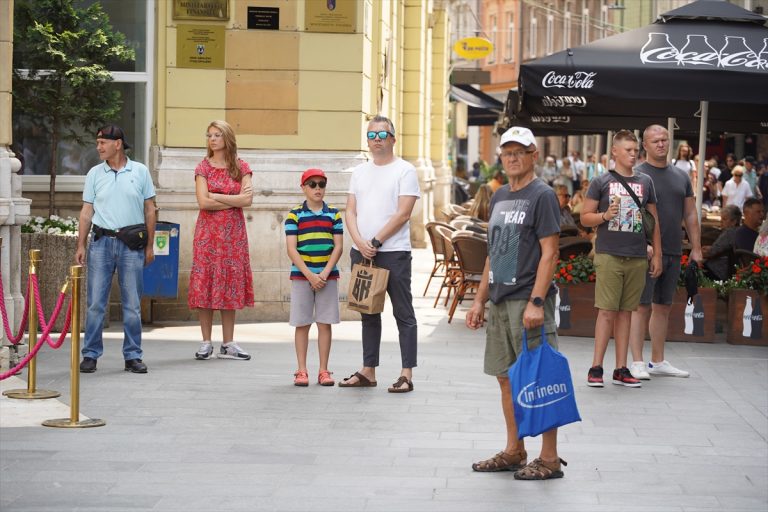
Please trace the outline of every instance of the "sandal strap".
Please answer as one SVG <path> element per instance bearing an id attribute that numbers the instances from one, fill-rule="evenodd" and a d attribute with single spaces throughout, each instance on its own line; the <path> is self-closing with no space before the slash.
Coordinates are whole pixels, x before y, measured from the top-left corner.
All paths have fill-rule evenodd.
<path id="1" fill-rule="evenodd" d="M 526 459 L 527 453 L 524 451 L 518 451 L 512 454 L 502 451 L 490 458 L 486 460 L 478 462 L 476 466 L 486 469 L 498 469 L 503 468 L 517 464 Z"/>
<path id="2" fill-rule="evenodd" d="M 565 462 L 559 458 L 557 463 L 548 463 L 539 458 L 537 458 L 522 469 L 519 472 L 525 476 L 531 476 L 540 479 L 548 479 L 555 471 L 559 471 L 560 462 Z M 558 464 L 554 467 L 551 467 L 547 464 Z"/>

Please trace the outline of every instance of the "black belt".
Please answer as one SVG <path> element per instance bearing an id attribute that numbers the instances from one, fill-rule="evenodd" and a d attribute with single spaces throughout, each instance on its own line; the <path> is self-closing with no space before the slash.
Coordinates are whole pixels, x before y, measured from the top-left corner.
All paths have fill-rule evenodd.
<path id="1" fill-rule="evenodd" d="M 92 230 L 95 235 L 95 240 L 103 236 L 113 237 L 113 238 L 117 237 L 117 231 L 105 229 L 97 225 L 93 225 L 93 229 Z"/>

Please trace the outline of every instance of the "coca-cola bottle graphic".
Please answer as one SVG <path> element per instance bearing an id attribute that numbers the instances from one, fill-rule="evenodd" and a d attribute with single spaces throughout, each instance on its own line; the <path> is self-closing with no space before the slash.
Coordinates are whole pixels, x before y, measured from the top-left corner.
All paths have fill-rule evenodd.
<path id="1" fill-rule="evenodd" d="M 704 322 L 705 318 L 703 305 L 701 295 L 696 295 L 694 299 L 693 318 L 693 336 L 704 336 Z"/>
<path id="2" fill-rule="evenodd" d="M 559 329 L 571 329 L 571 323 L 570 319 L 571 313 L 571 304 L 569 298 L 568 287 L 563 287 L 560 291 L 560 302 L 558 306 L 560 318 Z"/>
<path id="3" fill-rule="evenodd" d="M 755 304 L 752 312 L 751 319 L 751 339 L 761 339 L 763 331 L 763 317 L 761 309 L 761 302 L 759 297 L 756 297 Z"/>
<path id="4" fill-rule="evenodd" d="M 559 328 L 560 324 L 560 313 L 559 309 L 560 301 L 560 288 L 556 287 L 557 292 L 556 295 L 555 300 L 556 302 L 554 315 L 555 313 L 555 319 L 556 327 Z"/>
<path id="5" fill-rule="evenodd" d="M 693 335 L 693 318 L 694 304 L 692 298 L 687 301 L 686 307 L 684 313 L 684 334 L 689 335 Z"/>
<path id="6" fill-rule="evenodd" d="M 751 295 L 746 297 L 746 302 L 742 317 L 743 323 L 742 336 L 746 338 L 750 338 L 752 331 L 752 321 L 751 323 L 752 315 L 752 299 Z"/>
<path id="7" fill-rule="evenodd" d="M 640 54 L 642 64 L 678 64 L 678 58 L 679 52 L 677 48 L 670 42 L 668 34 L 651 32 L 649 35 L 648 40 L 642 48 Z"/>
<path id="8" fill-rule="evenodd" d="M 687 36 L 687 42 L 678 54 L 678 63 L 684 65 L 689 65 L 698 66 L 702 65 L 709 66 L 717 66 L 719 57 L 718 52 L 709 43 L 706 35 L 695 34 Z"/>
<path id="9" fill-rule="evenodd" d="M 748 68 L 757 67 L 759 61 L 756 53 L 748 47 L 744 37 L 740 36 L 726 36 L 726 42 L 719 54 L 719 67 L 743 67 Z"/>
<path id="10" fill-rule="evenodd" d="M 758 56 L 758 61 L 760 69 L 768 70 L 768 38 L 764 38 L 763 42 L 763 46 Z"/>

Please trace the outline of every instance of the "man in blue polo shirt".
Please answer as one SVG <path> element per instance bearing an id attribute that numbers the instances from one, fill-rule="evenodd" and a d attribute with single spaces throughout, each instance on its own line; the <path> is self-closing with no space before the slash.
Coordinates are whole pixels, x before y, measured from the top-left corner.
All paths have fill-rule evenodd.
<path id="1" fill-rule="evenodd" d="M 97 150 L 103 162 L 90 169 L 86 178 L 79 224 L 78 244 L 75 259 L 78 265 L 86 264 L 86 248 L 89 232 L 93 232 L 87 258 L 87 311 L 84 341 L 80 371 L 84 373 L 96 372 L 97 359 L 103 354 L 102 328 L 114 272 L 118 273 L 123 315 L 124 334 L 123 349 L 126 370 L 135 373 L 147 373 L 147 367 L 142 360 L 141 337 L 142 333 L 140 303 L 143 287 L 143 267 L 154 260 L 153 250 L 156 216 L 154 200 L 155 190 L 147 167 L 128 158 L 124 151 L 130 148 L 125 139 L 124 131 L 116 125 L 108 125 L 98 130 L 96 140 Z M 141 224 L 146 224 L 146 240 L 144 248 L 132 249 L 121 239 L 120 229 Z"/>

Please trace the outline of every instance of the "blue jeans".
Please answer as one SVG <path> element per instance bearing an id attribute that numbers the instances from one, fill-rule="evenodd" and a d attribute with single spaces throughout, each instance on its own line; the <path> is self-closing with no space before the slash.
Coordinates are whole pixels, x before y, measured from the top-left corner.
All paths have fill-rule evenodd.
<path id="1" fill-rule="evenodd" d="M 108 304 L 113 275 L 117 271 L 121 297 L 124 330 L 123 353 L 125 360 L 142 359 L 141 339 L 142 331 L 140 301 L 143 289 L 144 250 L 131 250 L 121 241 L 113 237 L 103 236 L 96 240 L 91 240 L 88 250 L 87 265 L 87 311 L 84 342 L 82 350 L 82 356 L 97 359 L 103 354 L 103 342 L 102 333 L 105 312 Z"/>

